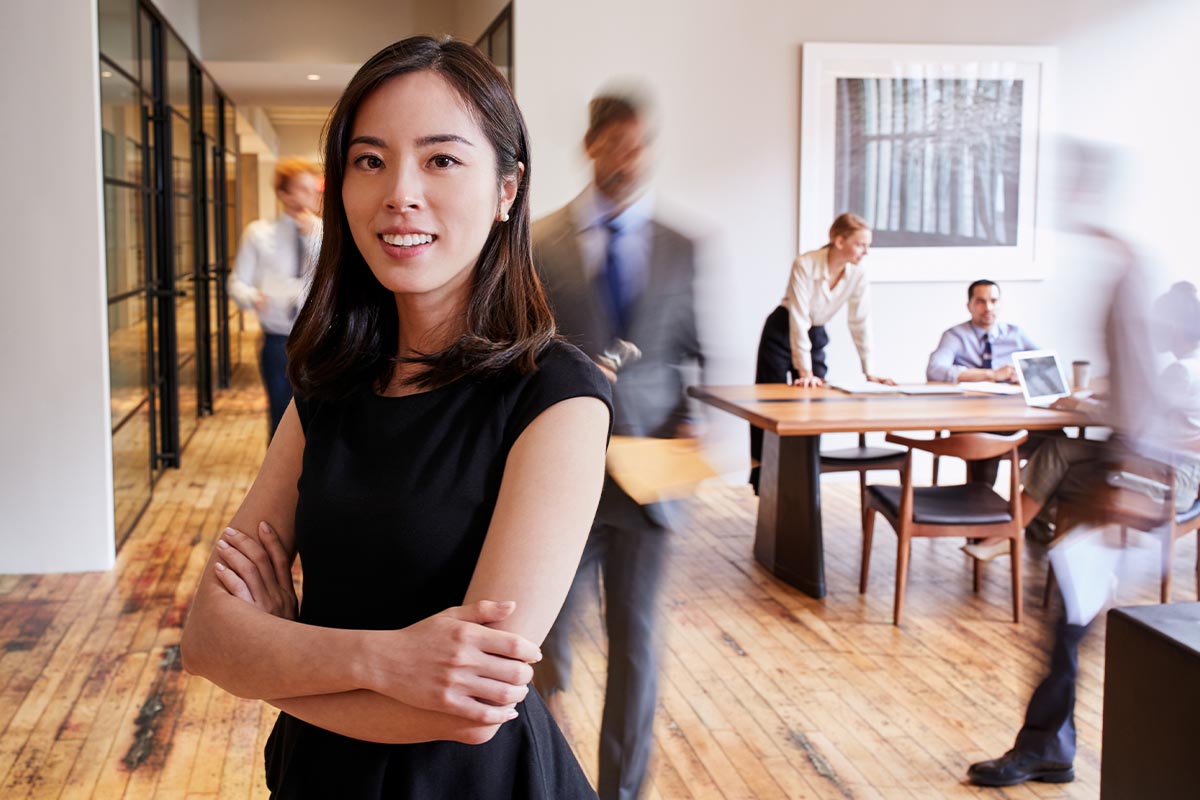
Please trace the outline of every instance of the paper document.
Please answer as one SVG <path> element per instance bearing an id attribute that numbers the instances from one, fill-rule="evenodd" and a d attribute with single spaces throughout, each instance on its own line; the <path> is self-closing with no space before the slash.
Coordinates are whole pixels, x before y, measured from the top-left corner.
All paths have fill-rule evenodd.
<path id="1" fill-rule="evenodd" d="M 902 393 L 908 395 L 959 395 L 964 394 L 964 390 L 959 385 L 932 383 L 934 384 L 924 384 L 904 385 L 897 387 Z"/>
<path id="2" fill-rule="evenodd" d="M 681 498 L 693 494 L 696 486 L 702 481 L 715 476 L 715 472 L 703 455 L 697 438 L 671 439 L 640 437 L 612 436 L 607 453 L 607 471 L 622 489 L 641 505 Z"/>
<path id="3" fill-rule="evenodd" d="M 1001 395 L 1021 395 L 1022 391 L 1019 385 L 1007 383 L 987 381 L 981 381 L 979 382 L 961 382 L 956 385 L 965 391 L 969 391 Z"/>
<path id="4" fill-rule="evenodd" d="M 899 393 L 899 387 L 882 384 L 863 380 L 864 381 L 842 381 L 835 383 L 830 383 L 831 388 L 844 392 L 854 394 L 892 394 Z"/>
<path id="5" fill-rule="evenodd" d="M 1110 601 L 1112 597 L 1122 550 L 1108 541 L 1102 528 L 1081 525 L 1067 534 L 1049 550 L 1049 558 L 1063 598 L 1068 623 L 1086 626 Z"/>

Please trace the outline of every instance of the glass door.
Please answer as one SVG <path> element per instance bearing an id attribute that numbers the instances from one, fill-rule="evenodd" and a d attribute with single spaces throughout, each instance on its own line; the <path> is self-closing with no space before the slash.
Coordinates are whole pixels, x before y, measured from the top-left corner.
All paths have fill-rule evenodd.
<path id="1" fill-rule="evenodd" d="M 108 309 L 114 508 L 114 519 L 118 545 L 124 540 L 151 499 L 153 479 L 153 451 L 155 394 L 151 364 L 151 342 L 154 335 L 150 268 L 151 232 L 149 98 L 144 88 L 149 76 L 143 75 L 143 62 L 139 57 L 141 32 L 133 0 L 102 0 L 99 5 L 101 127 Z"/>

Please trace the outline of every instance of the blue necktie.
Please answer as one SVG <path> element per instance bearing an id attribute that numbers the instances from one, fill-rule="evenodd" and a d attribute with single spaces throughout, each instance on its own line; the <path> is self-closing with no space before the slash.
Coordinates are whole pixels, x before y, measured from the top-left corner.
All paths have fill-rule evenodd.
<path id="1" fill-rule="evenodd" d="M 984 369 L 991 369 L 993 357 L 992 347 L 989 334 L 985 332 L 982 337 L 982 360 Z"/>
<path id="2" fill-rule="evenodd" d="M 606 252 L 604 275 L 607 299 L 617 336 L 624 337 L 628 323 L 628 305 L 626 298 L 624 279 L 618 251 L 618 241 L 621 234 L 620 228 L 611 220 L 604 222 L 604 227 L 609 235 Z"/>

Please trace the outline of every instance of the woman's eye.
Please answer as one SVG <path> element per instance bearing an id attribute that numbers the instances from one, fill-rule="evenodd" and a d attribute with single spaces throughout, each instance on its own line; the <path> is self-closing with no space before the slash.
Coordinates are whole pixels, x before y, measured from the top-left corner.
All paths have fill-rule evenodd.
<path id="1" fill-rule="evenodd" d="M 437 169 L 446 169 L 458 163 L 457 160 L 452 157 L 445 155 L 440 155 L 432 158 L 431 162 Z"/>
<path id="2" fill-rule="evenodd" d="M 363 154 L 355 159 L 355 164 L 361 167 L 374 170 L 383 167 L 383 162 L 379 157 L 373 154 Z"/>

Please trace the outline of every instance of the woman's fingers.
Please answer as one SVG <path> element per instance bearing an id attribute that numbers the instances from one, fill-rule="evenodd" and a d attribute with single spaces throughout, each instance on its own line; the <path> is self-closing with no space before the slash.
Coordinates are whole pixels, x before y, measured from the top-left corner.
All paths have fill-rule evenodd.
<path id="1" fill-rule="evenodd" d="M 471 635 L 466 637 L 464 643 L 474 646 L 484 653 L 525 662 L 536 662 L 541 660 L 541 652 L 537 646 L 517 634 L 486 627 L 508 617 L 515 608 L 515 603 L 508 601 L 500 602 L 483 600 L 463 606 L 447 609 L 443 614 L 471 625 Z"/>
<path id="2" fill-rule="evenodd" d="M 533 667 L 525 661 L 484 652 L 476 664 L 472 665 L 475 674 L 512 685 L 525 685 L 533 681 Z"/>
<path id="3" fill-rule="evenodd" d="M 259 523 L 259 536 L 261 544 L 266 550 L 272 564 L 276 578 L 281 587 L 285 588 L 292 584 L 291 569 L 291 559 L 277 533 L 265 520 Z"/>
<path id="4" fill-rule="evenodd" d="M 493 705 L 465 695 L 447 704 L 450 713 L 472 722 L 489 725 L 501 724 L 514 718 L 518 715 L 513 705 Z"/>
<path id="5" fill-rule="evenodd" d="M 519 663 L 535 663 L 541 660 L 542 654 L 539 648 L 531 642 L 517 634 L 509 632 L 478 626 L 473 644 L 483 653 L 513 660 Z"/>
<path id="6" fill-rule="evenodd" d="M 502 601 L 482 600 L 462 606 L 449 608 L 441 613 L 462 621 L 484 625 L 500 622 L 510 616 L 516 605 L 514 601 Z"/>
<path id="7" fill-rule="evenodd" d="M 249 603 L 253 603 L 253 597 L 247 585 L 233 571 L 229 569 L 221 562 L 215 563 L 215 574 L 218 580 L 227 591 L 234 596 Z"/>
<path id="8" fill-rule="evenodd" d="M 512 706 L 523 701 L 526 697 L 529 690 L 528 685 L 514 685 L 481 677 L 477 677 L 465 686 L 465 690 L 468 695 L 491 706 Z"/>
<path id="9" fill-rule="evenodd" d="M 267 600 L 267 589 L 254 562 L 231 543 L 230 538 L 247 538 L 241 534 L 236 537 L 228 537 L 229 529 L 218 539 L 217 548 L 218 557 L 247 585 L 253 597 L 253 602 L 266 605 Z"/>
<path id="10" fill-rule="evenodd" d="M 262 544 L 253 537 L 245 534 L 230 527 L 225 529 L 221 539 L 235 548 L 253 563 L 264 587 L 269 591 L 278 590 L 275 568 L 267 551 Z"/>

